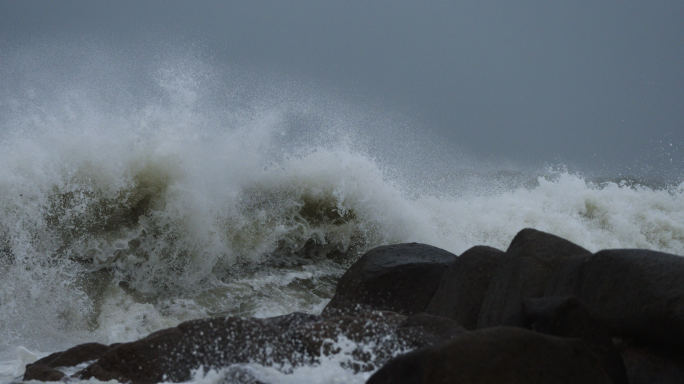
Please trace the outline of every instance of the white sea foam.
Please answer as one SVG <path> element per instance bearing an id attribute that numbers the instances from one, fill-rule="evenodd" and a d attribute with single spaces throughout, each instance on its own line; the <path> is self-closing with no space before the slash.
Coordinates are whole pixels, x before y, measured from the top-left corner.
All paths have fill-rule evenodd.
<path id="1" fill-rule="evenodd" d="M 30 71 L 27 82 L 4 88 L 0 102 L 0 254 L 0 359 L 10 361 L 18 345 L 46 353 L 91 340 L 107 343 L 129 341 L 188 319 L 212 315 L 272 316 L 295 311 L 319 312 L 333 293 L 336 280 L 358 255 L 377 245 L 414 241 L 432 244 L 458 254 L 480 243 L 504 250 L 518 231 L 528 226 L 564 237 L 590 250 L 638 247 L 684 255 L 684 184 L 642 185 L 615 180 L 600 183 L 581 173 L 479 165 L 451 157 L 414 131 L 401 119 L 354 105 L 349 101 L 287 82 L 257 81 L 217 69 L 191 58 L 163 60 L 143 82 L 119 68 L 120 59 L 98 50 L 97 66 L 64 61 L 74 69 L 21 65 L 45 60 L 45 55 L 61 55 L 53 49 L 44 54 L 30 48 L 3 60 L 3 76 Z M 271 367 L 243 367 L 274 382 L 363 382 L 367 376 L 346 371 L 334 357 L 315 366 L 298 368 L 284 375 Z M 196 382 L 224 381 L 226 371 L 198 375 Z"/>

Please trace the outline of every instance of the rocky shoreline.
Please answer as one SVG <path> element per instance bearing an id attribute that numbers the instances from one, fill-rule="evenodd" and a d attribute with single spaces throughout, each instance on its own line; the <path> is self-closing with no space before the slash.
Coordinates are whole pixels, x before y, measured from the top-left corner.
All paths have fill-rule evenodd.
<path id="1" fill-rule="evenodd" d="M 432 246 L 413 243 L 378 247 L 367 252 L 341 277 L 334 297 L 320 315 L 296 313 L 266 319 L 222 317 L 195 320 L 153 333 L 137 341 L 107 346 L 95 343 L 85 344 L 54 354 L 27 365 L 23 380 L 53 381 L 92 378 L 139 384 L 189 381 L 193 369 L 219 369 L 238 363 L 260 363 L 285 370 L 316 363 L 321 356 L 340 353 L 339 339 L 348 340 L 354 347 L 348 368 L 357 371 L 375 371 L 368 384 L 422 383 L 684 383 L 684 257 L 647 250 L 606 250 L 593 253 L 557 236 L 526 228 L 518 233 L 506 251 L 478 245 L 458 256 Z M 69 377 L 56 368 L 71 367 L 88 362 L 87 367 Z M 255 378 L 241 377 L 237 382 L 259 383 Z"/>

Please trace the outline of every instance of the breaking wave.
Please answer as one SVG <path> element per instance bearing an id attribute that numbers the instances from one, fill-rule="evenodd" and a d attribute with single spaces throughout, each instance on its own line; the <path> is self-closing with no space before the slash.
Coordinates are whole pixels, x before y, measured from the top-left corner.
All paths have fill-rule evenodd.
<path id="1" fill-rule="evenodd" d="M 678 180 L 657 183 L 618 178 L 602 179 L 563 170 L 478 165 L 462 156 L 447 156 L 403 120 L 382 112 L 368 111 L 349 100 L 286 81 L 276 82 L 235 70 L 215 68 L 190 56 L 171 57 L 150 66 L 142 81 L 117 57 L 95 50 L 86 62 L 31 48 L 5 58 L 3 76 L 25 74 L 25 82 L 13 82 L 2 92 L 0 129 L 0 307 L 0 357 L 11 357 L 17 344 L 48 352 L 85 341 L 124 342 L 188 319 L 212 315 L 271 316 L 295 311 L 320 312 L 332 295 L 338 278 L 363 252 L 378 245 L 414 241 L 428 243 L 458 254 L 480 243 L 505 249 L 517 231 L 528 226 L 556 234 L 590 249 L 640 247 L 684 255 L 684 183 Z M 46 54 L 61 57 L 63 61 L 45 65 Z M 82 48 L 65 51 L 78 54 Z"/>

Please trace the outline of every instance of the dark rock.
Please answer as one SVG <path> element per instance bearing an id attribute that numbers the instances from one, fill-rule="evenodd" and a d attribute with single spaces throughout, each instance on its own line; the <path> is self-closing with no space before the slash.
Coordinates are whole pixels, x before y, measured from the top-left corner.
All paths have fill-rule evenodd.
<path id="1" fill-rule="evenodd" d="M 440 284 L 427 309 L 427 313 L 450 318 L 455 320 L 464 327 L 471 330 L 476 328 L 481 306 L 492 278 L 505 252 L 486 246 L 475 246 L 462 254 L 451 264 L 442 277 Z"/>
<path id="2" fill-rule="evenodd" d="M 505 253 L 488 247 L 473 247 L 459 257 L 433 246 L 413 243 L 375 248 L 364 255 L 341 278 L 335 295 L 321 316 L 297 313 L 266 319 L 228 317 L 196 320 L 153 333 L 138 341 L 116 345 L 86 344 L 49 356 L 27 366 L 25 380 L 66 380 L 55 367 L 76 365 L 96 360 L 74 376 L 80 379 L 116 380 L 136 384 L 189 381 L 193 370 L 232 367 L 223 371 L 225 381 L 258 382 L 242 364 L 256 363 L 284 370 L 318 362 L 322 355 L 345 353 L 350 358 L 342 365 L 356 371 L 368 371 L 388 363 L 371 377 L 368 383 L 459 383 L 463 382 L 588 383 L 682 383 L 684 371 L 684 259 L 678 256 L 643 250 L 608 250 L 592 254 L 576 245 L 555 236 L 527 228 L 518 233 Z M 458 322 L 470 328 L 494 327 L 467 332 Z M 623 339 L 616 349 L 613 339 L 616 335 Z M 394 359 L 398 352 L 419 349 Z M 499 323 L 527 328 L 498 327 Z"/>
<path id="3" fill-rule="evenodd" d="M 577 297 L 571 296 L 558 297 L 531 298 L 525 299 L 523 303 L 523 317 L 525 326 L 535 331 L 558 336 L 580 338 L 589 341 L 602 342 L 608 340 L 612 340 L 607 328 L 599 321 L 591 316 L 585 305 Z"/>
<path id="4" fill-rule="evenodd" d="M 298 328 L 295 333 L 297 338 L 302 341 L 310 355 L 314 356 L 335 354 L 340 352 L 340 342 L 348 341 L 353 343 L 351 355 L 353 359 L 350 363 L 350 367 L 356 371 L 368 371 L 376 369 L 398 353 L 396 352 L 421 348 L 451 339 L 466 331 L 454 321 L 447 318 L 425 314 L 406 316 L 391 312 L 374 311 L 362 314 L 358 316 L 343 316 L 326 318 L 322 321 L 308 323 Z"/>
<path id="5" fill-rule="evenodd" d="M 436 316 L 425 313 L 418 314 L 409 316 L 399 324 L 396 331 L 399 338 L 405 341 L 407 346 L 412 349 L 421 348 L 452 339 L 466 331 L 467 330 L 455 321 L 441 316 Z"/>
<path id="6" fill-rule="evenodd" d="M 197 320 L 183 323 L 176 327 L 156 332 L 136 342 L 122 344 L 110 350 L 75 376 L 82 379 L 117 380 L 121 382 L 145 383 L 189 381 L 192 371 L 201 367 L 205 370 L 222 368 L 241 363 L 256 363 L 276 367 L 294 367 L 306 364 L 312 364 L 323 354 L 327 355 L 341 353 L 341 346 L 347 347 L 350 354 L 348 367 L 358 371 L 375 369 L 395 355 L 399 351 L 424 347 L 453 338 L 466 330 L 453 320 L 421 313 L 410 317 L 391 312 L 373 312 L 354 317 L 348 316 L 327 318 L 298 313 L 266 319 L 221 318 Z"/>
<path id="7" fill-rule="evenodd" d="M 26 366 L 26 372 L 22 380 L 58 381 L 65 377 L 65 374 L 55 369 L 57 367 L 72 367 L 85 362 L 96 360 L 112 347 L 97 343 L 88 343 L 79 345 L 62 352 L 54 353 Z"/>
<path id="8" fill-rule="evenodd" d="M 58 367 L 72 367 L 85 362 L 96 360 L 110 349 L 112 347 L 97 343 L 86 343 L 74 347 L 62 352 L 57 352 L 38 360 L 31 364 L 42 365 L 53 368 Z"/>
<path id="9" fill-rule="evenodd" d="M 605 250 L 588 257 L 580 257 L 570 258 L 558 265 L 546 291 L 547 296 L 574 295 L 581 299 L 593 315 L 605 323 L 615 335 L 627 339 L 634 339 L 650 345 L 660 345 L 684 352 L 684 257 L 647 250 Z"/>
<path id="10" fill-rule="evenodd" d="M 550 336 L 515 327 L 497 327 L 466 332 L 447 343 L 412 352 L 398 357 L 392 360 L 379 370 L 368 380 L 366 384 L 419 384 L 438 383 L 442 384 L 481 383 L 515 383 L 540 384 L 557 383 L 574 384 L 611 383 L 610 379 L 604 371 L 598 358 L 591 352 L 589 347 L 583 340 Z"/>
<path id="11" fill-rule="evenodd" d="M 227 366 L 231 364 L 253 362 L 271 366 L 286 364 L 294 366 L 311 361 L 311 357 L 307 355 L 303 345 L 293 338 L 290 329 L 319 318 L 315 316 L 298 313 L 267 319 L 220 318 L 195 320 L 182 323 L 178 327 L 161 330 L 135 342 L 122 344 L 108 351 L 98 360 L 77 374 L 78 378 L 86 379 L 94 378 L 105 381 L 115 379 L 121 382 L 144 383 L 155 383 L 163 381 L 179 382 L 190 380 L 191 371 L 202 366 L 205 370 Z"/>
<path id="12" fill-rule="evenodd" d="M 26 366 L 26 370 L 23 377 L 23 381 L 33 380 L 44 381 L 59 381 L 66 377 L 64 373 L 52 368 L 45 365 L 33 363 Z"/>
<path id="13" fill-rule="evenodd" d="M 282 332 L 287 332 L 301 325 L 306 324 L 313 322 L 322 320 L 321 316 L 298 312 L 294 312 L 286 315 L 278 316 L 264 319 L 270 325 L 277 328 Z"/>
<path id="14" fill-rule="evenodd" d="M 85 379 L 95 378 L 102 381 L 117 380 L 121 382 L 144 383 L 155 383 L 167 380 L 172 381 L 179 381 L 184 378 L 189 379 L 189 371 L 194 365 L 194 361 L 187 363 L 181 363 L 179 354 L 174 347 L 183 344 L 183 333 L 177 328 L 170 328 L 155 332 L 140 340 L 129 343 L 124 343 L 110 350 L 97 361 L 76 374 L 76 378 Z M 187 369 L 187 373 L 183 375 L 183 371 Z"/>
<path id="15" fill-rule="evenodd" d="M 681 384 L 684 380 L 684 354 L 660 347 L 637 345 L 628 341 L 621 340 L 618 344 L 620 350 L 627 370 L 628 379 L 630 384 Z"/>
<path id="16" fill-rule="evenodd" d="M 478 318 L 477 328 L 489 327 L 504 324 L 511 317 L 520 313 L 523 299 L 543 296 L 556 264 L 565 258 L 576 255 L 589 255 L 590 252 L 579 246 L 557 236 L 531 229 L 523 229 L 515 237 L 500 262 L 487 290 Z"/>
<path id="17" fill-rule="evenodd" d="M 370 370 L 387 361 L 399 350 L 426 346 L 451 338 L 465 330 L 450 319 L 423 314 L 409 317 L 390 312 L 375 312 L 356 317 L 344 317 L 322 318 L 314 315 L 294 314 L 266 319 L 246 319 L 234 318 L 197 320 L 183 323 L 176 327 L 154 333 L 136 342 L 123 344 L 111 350 L 81 372 L 77 377 L 87 379 L 92 377 L 102 380 L 130 381 L 134 383 L 150 383 L 164 381 L 189 381 L 191 371 L 201 366 L 205 369 L 226 367 L 232 364 L 254 362 L 270 366 L 311 364 L 322 353 L 329 354 L 339 352 L 338 346 L 329 341 L 344 338 L 358 345 L 351 355 L 354 359 L 352 368 L 359 370 Z"/>
<path id="18" fill-rule="evenodd" d="M 438 288 L 441 277 L 451 263 L 456 259 L 456 255 L 441 249 L 425 244 L 410 243 L 377 247 L 364 254 L 342 277 L 337 286 L 335 295 L 323 311 L 323 316 L 353 315 L 373 310 L 392 311 L 407 315 L 424 312 Z"/>
<path id="19" fill-rule="evenodd" d="M 542 333 L 557 336 L 582 339 L 587 343 L 591 351 L 601 360 L 606 372 L 614 384 L 629 384 L 624 364 L 619 351 L 614 344 L 608 328 L 601 322 L 593 317 L 582 302 L 574 296 L 560 297 L 530 298 L 523 300 L 523 310 L 519 319 L 520 324 L 514 324 Z"/>

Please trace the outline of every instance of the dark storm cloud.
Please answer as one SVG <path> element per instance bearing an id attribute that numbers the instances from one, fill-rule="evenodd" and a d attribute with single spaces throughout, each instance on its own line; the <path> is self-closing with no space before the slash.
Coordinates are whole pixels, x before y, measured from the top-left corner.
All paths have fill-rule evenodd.
<path id="1" fill-rule="evenodd" d="M 48 35 L 96 35 L 124 42 L 132 42 L 150 33 L 199 42 L 220 60 L 268 68 L 353 89 L 362 89 L 414 117 L 435 134 L 464 147 L 483 158 L 507 159 L 523 162 L 556 162 L 560 160 L 596 168 L 614 165 L 684 169 L 684 22 L 684 2 L 675 1 L 614 3 L 581 1 L 549 2 L 528 0 L 515 2 L 304 1 L 189 2 L 172 1 L 127 1 L 97 2 L 7 1 L 0 3 L 0 37 L 4 43 Z"/>

